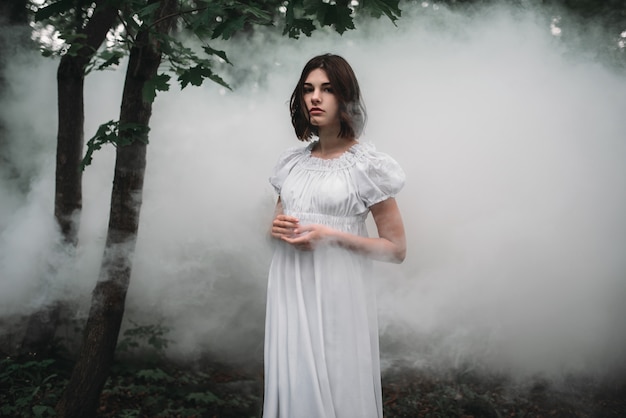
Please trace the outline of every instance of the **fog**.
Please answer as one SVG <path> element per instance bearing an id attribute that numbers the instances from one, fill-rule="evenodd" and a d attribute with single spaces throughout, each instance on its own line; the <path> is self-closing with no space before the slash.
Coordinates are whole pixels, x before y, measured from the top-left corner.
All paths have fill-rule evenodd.
<path id="1" fill-rule="evenodd" d="M 190 362 L 209 354 L 225 360 L 261 359 L 266 278 L 271 252 L 268 230 L 276 197 L 267 180 L 281 150 L 297 144 L 288 116 L 288 99 L 305 61 L 323 51 L 341 54 L 352 64 L 361 84 L 370 117 L 363 140 L 392 155 L 407 171 L 407 184 L 398 197 L 410 249 L 403 265 L 376 264 L 383 367 L 401 363 L 426 369 L 477 368 L 523 376 L 538 374 L 556 377 L 574 373 L 601 375 L 624 368 L 626 356 L 626 256 L 626 122 L 626 77 L 587 49 L 577 49 L 549 32 L 550 15 L 493 8 L 471 14 L 421 6 L 405 12 L 396 27 L 387 20 L 360 23 L 359 30 L 342 35 L 323 33 L 296 41 L 264 33 L 245 43 L 223 45 L 235 67 L 224 73 L 236 88 L 232 92 L 214 84 L 158 93 L 152 119 L 143 209 L 124 326 L 159 323 L 170 328 L 167 355 Z M 84 206 L 76 259 L 71 263 L 63 253 L 53 221 L 54 164 L 56 121 L 55 61 L 26 54 L 8 63 L 9 92 L 1 99 L 9 141 L 0 146 L 4 157 L 0 181 L 0 318 L 26 315 L 54 299 L 76 303 L 74 317 L 84 320 L 98 273 L 106 234 L 114 158 L 113 147 L 98 151 L 84 175 Z M 93 136 L 99 124 L 118 118 L 124 70 L 89 74 L 86 83 L 86 138 Z M 582 39 L 592 30 L 570 30 L 569 39 Z"/>

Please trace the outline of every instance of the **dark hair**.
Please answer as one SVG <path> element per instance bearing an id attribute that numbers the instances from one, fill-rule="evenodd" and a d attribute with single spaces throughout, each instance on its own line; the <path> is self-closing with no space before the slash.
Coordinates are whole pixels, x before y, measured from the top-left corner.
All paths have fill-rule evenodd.
<path id="1" fill-rule="evenodd" d="M 302 141 L 309 141 L 313 135 L 318 135 L 318 127 L 310 123 L 308 111 L 303 98 L 304 84 L 310 72 L 316 69 L 322 69 L 326 72 L 334 93 L 339 103 L 339 109 L 340 129 L 339 136 L 343 138 L 358 138 L 362 133 L 366 120 L 366 113 L 365 106 L 362 100 L 360 90 L 356 76 L 348 62 L 340 56 L 331 54 L 323 54 L 315 57 L 308 61 L 303 70 L 300 78 L 292 94 L 290 101 L 290 110 L 292 122 L 297 137 Z"/>

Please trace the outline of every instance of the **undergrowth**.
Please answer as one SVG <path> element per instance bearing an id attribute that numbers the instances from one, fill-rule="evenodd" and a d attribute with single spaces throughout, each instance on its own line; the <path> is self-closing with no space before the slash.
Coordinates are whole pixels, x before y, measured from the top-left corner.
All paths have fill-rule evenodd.
<path id="1" fill-rule="evenodd" d="M 142 417 L 204 417 L 208 416 L 240 418 L 257 417 L 260 407 L 260 394 L 258 388 L 243 391 L 229 387 L 229 379 L 237 379 L 238 385 L 251 379 L 242 379 L 242 374 L 213 370 L 196 371 L 189 368 L 179 368 L 165 359 L 164 351 L 170 343 L 166 336 L 169 330 L 161 325 L 142 325 L 131 322 L 132 326 L 121 335 L 116 352 L 117 357 L 101 395 L 97 416 L 121 418 Z M 33 417 L 55 417 L 55 407 L 70 376 L 72 365 L 59 351 L 51 358 L 40 358 L 36 356 L 5 356 L 0 362 L 0 417 L 28 418 Z"/>
<path id="2" fill-rule="evenodd" d="M 163 417 L 259 418 L 261 414 L 263 377 L 259 366 L 238 369 L 207 361 L 193 367 L 189 365 L 177 365 L 165 357 L 164 352 L 168 345 L 168 329 L 160 325 L 141 325 L 133 323 L 122 335 L 117 350 L 117 358 L 101 395 L 97 418 Z M 436 375 L 401 367 L 395 370 L 387 370 L 383 376 L 383 405 L 386 418 L 587 418 L 614 418 L 626 416 L 626 381 L 621 378 L 605 388 L 587 380 L 574 381 L 566 391 L 543 382 L 525 390 L 515 389 L 504 377 L 488 376 L 461 370 Z M 0 417 L 55 417 L 54 409 L 68 380 L 72 366 L 67 353 L 58 351 L 50 358 L 4 356 L 0 361 Z"/>
<path id="3" fill-rule="evenodd" d="M 60 388 L 64 387 L 67 380 L 59 371 L 55 359 L 29 360 L 7 357 L 0 361 L 0 416 L 7 417 L 47 417 L 55 415 L 53 408 L 60 396 Z"/>

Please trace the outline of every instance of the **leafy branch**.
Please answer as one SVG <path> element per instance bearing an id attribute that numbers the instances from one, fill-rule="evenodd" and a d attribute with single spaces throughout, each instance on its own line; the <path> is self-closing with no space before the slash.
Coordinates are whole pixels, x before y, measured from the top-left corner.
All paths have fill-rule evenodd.
<path id="1" fill-rule="evenodd" d="M 394 23 L 400 16 L 399 0 L 361 0 L 357 5 L 348 0 L 338 0 L 331 2 L 325 2 L 314 0 L 293 0 L 286 3 L 285 18 L 285 23 L 283 34 L 296 39 L 303 35 L 310 36 L 316 28 L 316 21 L 320 27 L 331 26 L 340 34 L 355 28 L 354 19 L 358 11 L 362 10 L 377 18 L 384 14 Z"/>
<path id="2" fill-rule="evenodd" d="M 83 159 L 80 165 L 80 170 L 84 170 L 92 161 L 94 152 L 100 149 L 107 144 L 111 144 L 116 147 L 129 145 L 137 141 L 148 143 L 148 137 L 149 127 L 141 124 L 133 123 L 128 123 L 120 124 L 119 121 L 112 121 L 112 120 L 99 126 L 95 135 L 87 141 L 87 150 Z"/>

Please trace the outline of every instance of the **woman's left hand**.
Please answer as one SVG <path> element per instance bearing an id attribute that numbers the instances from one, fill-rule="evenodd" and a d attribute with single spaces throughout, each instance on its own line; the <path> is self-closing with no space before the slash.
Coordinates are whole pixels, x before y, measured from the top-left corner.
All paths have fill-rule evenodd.
<path id="1" fill-rule="evenodd" d="M 327 226 L 316 224 L 310 224 L 308 225 L 303 225 L 294 230 L 294 237 L 283 236 L 282 239 L 300 250 L 307 251 L 313 250 L 320 242 L 325 240 L 330 239 L 333 230 Z"/>

